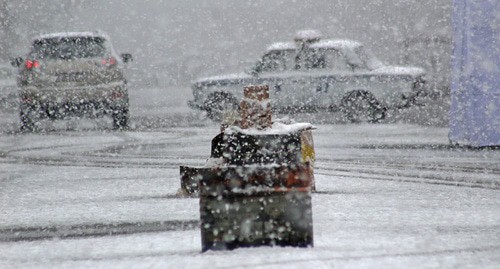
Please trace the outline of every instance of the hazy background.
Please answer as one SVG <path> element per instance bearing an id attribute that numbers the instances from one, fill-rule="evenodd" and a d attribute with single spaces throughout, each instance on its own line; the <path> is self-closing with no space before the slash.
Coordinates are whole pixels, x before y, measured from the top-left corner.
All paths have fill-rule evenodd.
<path id="1" fill-rule="evenodd" d="M 298 29 L 319 29 L 325 37 L 355 39 L 363 42 L 375 52 L 384 62 L 401 63 L 404 55 L 402 42 L 405 38 L 431 35 L 450 36 L 451 0 L 373 0 L 369 1 L 355 0 L 348 1 L 332 0 L 257 0 L 253 1 L 225 0 L 83 0 L 0 0 L 0 59 L 4 62 L 15 56 L 24 55 L 31 36 L 40 33 L 59 31 L 83 31 L 99 29 L 109 33 L 118 52 L 130 52 L 134 55 L 133 75 L 138 84 L 187 85 L 191 80 L 199 76 L 239 70 L 258 58 L 271 42 L 290 40 Z M 424 47 L 420 53 L 427 53 Z"/>

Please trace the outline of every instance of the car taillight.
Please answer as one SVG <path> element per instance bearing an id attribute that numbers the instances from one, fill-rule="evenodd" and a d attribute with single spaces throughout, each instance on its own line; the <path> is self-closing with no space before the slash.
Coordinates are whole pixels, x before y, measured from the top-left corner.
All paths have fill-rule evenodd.
<path id="1" fill-rule="evenodd" d="M 38 68 L 40 66 L 40 62 L 36 60 L 26 60 L 25 65 L 26 69 Z"/>
<path id="2" fill-rule="evenodd" d="M 112 66 L 117 64 L 117 61 L 115 57 L 110 57 L 102 59 L 102 62 L 101 60 L 102 65 L 108 66 Z"/>
<path id="3" fill-rule="evenodd" d="M 124 97 L 125 96 L 123 92 L 114 92 L 111 94 L 111 98 L 114 99 L 120 99 Z"/>
<path id="4" fill-rule="evenodd" d="M 22 97 L 21 99 L 21 103 L 29 103 L 27 104 L 32 103 L 33 99 L 32 101 L 32 98 L 28 97 Z"/>

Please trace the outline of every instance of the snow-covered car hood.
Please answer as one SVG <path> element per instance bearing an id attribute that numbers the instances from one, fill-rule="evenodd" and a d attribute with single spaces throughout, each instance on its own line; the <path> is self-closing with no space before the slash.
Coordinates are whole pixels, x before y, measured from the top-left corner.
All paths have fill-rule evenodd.
<path id="1" fill-rule="evenodd" d="M 399 75 L 409 75 L 415 77 L 420 76 L 425 74 L 425 70 L 422 68 L 417 67 L 401 66 L 383 66 L 372 71 L 373 73 L 378 74 Z"/>

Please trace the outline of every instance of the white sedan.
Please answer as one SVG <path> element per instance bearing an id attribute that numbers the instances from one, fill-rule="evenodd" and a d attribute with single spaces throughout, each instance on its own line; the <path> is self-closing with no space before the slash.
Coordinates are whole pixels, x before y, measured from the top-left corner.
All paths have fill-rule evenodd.
<path id="1" fill-rule="evenodd" d="M 341 110 L 347 119 L 353 122 L 376 122 L 384 118 L 387 109 L 410 106 L 418 95 L 425 91 L 425 72 L 422 68 L 393 66 L 385 65 L 374 56 L 360 42 L 349 40 L 297 39 L 293 42 L 283 42 L 272 44 L 252 69 L 244 73 L 198 79 L 192 86 L 194 100 L 189 101 L 190 107 L 205 110 L 210 118 L 219 121 L 224 110 L 236 109 L 243 92 L 243 87 L 247 85 L 266 84 L 270 86 L 270 94 L 273 109 L 279 111 L 300 111 Z"/>

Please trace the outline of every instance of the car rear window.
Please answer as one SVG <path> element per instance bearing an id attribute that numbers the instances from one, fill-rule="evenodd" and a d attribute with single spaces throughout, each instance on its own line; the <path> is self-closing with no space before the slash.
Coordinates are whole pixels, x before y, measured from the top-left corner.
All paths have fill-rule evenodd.
<path id="1" fill-rule="evenodd" d="M 103 39 L 99 37 L 64 37 L 62 38 L 55 38 L 36 40 L 33 45 L 33 49 L 30 56 L 34 58 L 45 59 L 69 59 L 84 58 L 101 57 L 106 54 L 106 50 Z"/>

